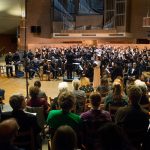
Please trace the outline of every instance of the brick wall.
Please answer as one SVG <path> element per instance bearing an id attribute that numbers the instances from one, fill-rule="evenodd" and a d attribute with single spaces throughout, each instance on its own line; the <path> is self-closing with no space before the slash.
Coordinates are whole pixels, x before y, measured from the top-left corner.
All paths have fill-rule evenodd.
<path id="1" fill-rule="evenodd" d="M 10 51 L 12 52 L 16 51 L 17 47 L 17 46 L 16 42 L 17 44 L 16 37 L 15 35 L 0 35 L 0 54 L 4 54 Z"/>

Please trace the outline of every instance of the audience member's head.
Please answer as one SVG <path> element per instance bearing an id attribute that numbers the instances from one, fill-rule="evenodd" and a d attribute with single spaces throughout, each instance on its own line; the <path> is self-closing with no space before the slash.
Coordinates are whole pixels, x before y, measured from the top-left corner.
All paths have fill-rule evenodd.
<path id="1" fill-rule="evenodd" d="M 101 81 L 101 85 L 104 86 L 108 86 L 109 84 L 108 79 L 106 78 L 102 78 Z"/>
<path id="2" fill-rule="evenodd" d="M 89 95 L 91 96 L 89 97 L 91 105 L 93 109 L 98 109 L 100 105 L 101 101 L 101 96 L 99 92 L 93 92 Z"/>
<path id="3" fill-rule="evenodd" d="M 61 109 L 65 112 L 68 112 L 72 110 L 75 104 L 75 98 L 73 93 L 69 91 L 65 92 L 63 92 L 59 95 L 58 99 L 59 101 L 59 105 Z"/>
<path id="4" fill-rule="evenodd" d="M 37 81 L 34 82 L 34 86 L 40 88 L 41 88 L 41 82 L 37 80 Z"/>
<path id="5" fill-rule="evenodd" d="M 147 91 L 147 87 L 146 83 L 140 80 L 135 80 L 135 82 L 134 82 L 136 86 L 140 88 L 142 91 L 142 95 L 146 95 Z"/>
<path id="6" fill-rule="evenodd" d="M 12 95 L 9 100 L 9 103 L 13 110 L 15 111 L 19 110 L 23 110 L 26 106 L 26 104 L 24 96 L 20 94 L 21 95 L 17 94 L 19 95 Z"/>
<path id="7" fill-rule="evenodd" d="M 140 88 L 134 85 L 132 86 L 130 86 L 127 93 L 128 93 L 129 100 L 132 106 L 133 105 L 138 105 L 140 101 L 142 96 L 142 92 Z"/>
<path id="8" fill-rule="evenodd" d="M 133 150 L 130 145 L 128 140 L 125 135 L 122 129 L 113 123 L 108 123 L 103 126 L 101 127 L 100 128 L 97 134 L 98 136 L 99 141 L 98 142 L 96 147 L 95 150 L 131 150 L 131 149 Z"/>
<path id="9" fill-rule="evenodd" d="M 54 135 L 52 142 L 52 150 L 74 150 L 76 148 L 77 144 L 77 137 L 75 132 L 71 127 L 66 125 L 67 126 L 62 126 L 57 129 Z"/>
<path id="10" fill-rule="evenodd" d="M 118 82 L 114 82 L 113 85 L 113 100 L 121 100 L 122 96 L 122 88 L 120 83 Z"/>
<path id="11" fill-rule="evenodd" d="M 37 98 L 39 94 L 40 90 L 38 87 L 32 87 L 34 86 L 30 87 L 29 91 L 31 98 Z"/>
<path id="12" fill-rule="evenodd" d="M 58 87 L 59 93 L 63 92 L 68 91 L 68 83 L 66 82 L 60 82 L 58 85 Z"/>
<path id="13" fill-rule="evenodd" d="M 3 144 L 11 143 L 11 142 L 17 133 L 19 128 L 19 126 L 15 119 L 13 118 L 5 120 L 0 123 L 0 145 Z"/>
<path id="14" fill-rule="evenodd" d="M 75 90 L 78 90 L 80 85 L 80 81 L 78 79 L 74 79 L 72 82 L 72 85 Z"/>
<path id="15" fill-rule="evenodd" d="M 80 82 L 80 86 L 89 86 L 90 85 L 90 81 L 89 78 L 85 77 L 81 77 Z"/>

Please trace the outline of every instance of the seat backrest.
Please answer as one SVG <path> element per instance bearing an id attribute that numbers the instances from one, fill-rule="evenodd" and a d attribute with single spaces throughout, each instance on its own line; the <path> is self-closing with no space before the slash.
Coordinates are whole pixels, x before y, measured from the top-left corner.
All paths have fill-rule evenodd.
<path id="1" fill-rule="evenodd" d="M 33 131 L 30 127 L 30 129 L 26 131 L 18 131 L 18 135 L 17 133 L 13 141 L 13 144 L 17 146 L 18 147 L 30 150 L 35 150 L 35 143 Z"/>
<path id="2" fill-rule="evenodd" d="M 27 106 L 26 109 L 26 111 L 32 113 L 36 113 L 38 123 L 41 128 L 44 129 L 45 121 L 44 112 L 44 108 L 42 107 L 31 107 Z"/>

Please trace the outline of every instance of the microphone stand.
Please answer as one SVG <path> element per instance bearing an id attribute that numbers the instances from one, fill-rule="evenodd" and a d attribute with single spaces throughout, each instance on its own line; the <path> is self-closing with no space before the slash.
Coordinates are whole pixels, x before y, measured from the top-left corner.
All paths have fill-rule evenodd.
<path id="1" fill-rule="evenodd" d="M 29 98 L 28 87 L 29 87 L 28 78 L 28 74 L 27 70 L 28 64 L 27 49 L 26 50 L 27 46 L 26 48 L 27 40 L 27 33 L 26 35 L 27 29 L 26 23 L 27 19 L 27 0 L 25 0 L 25 17 L 24 24 L 25 28 L 24 29 L 24 42 L 25 56 L 25 71 L 26 85 L 26 94 L 27 100 Z"/>

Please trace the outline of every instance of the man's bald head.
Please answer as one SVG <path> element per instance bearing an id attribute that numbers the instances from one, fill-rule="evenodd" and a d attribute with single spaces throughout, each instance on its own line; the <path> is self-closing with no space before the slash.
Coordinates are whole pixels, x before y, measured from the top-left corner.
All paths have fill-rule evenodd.
<path id="1" fill-rule="evenodd" d="M 14 118 L 9 119 L 5 120 L 0 123 L 0 143 L 5 143 L 6 141 L 6 143 L 12 140 L 13 138 L 16 134 L 18 130 L 19 126 L 17 122 Z"/>

